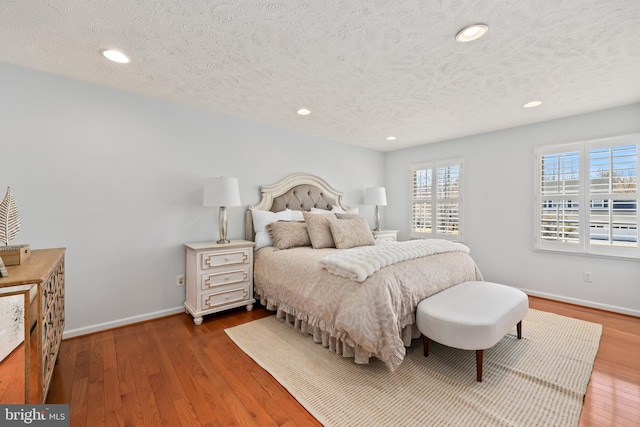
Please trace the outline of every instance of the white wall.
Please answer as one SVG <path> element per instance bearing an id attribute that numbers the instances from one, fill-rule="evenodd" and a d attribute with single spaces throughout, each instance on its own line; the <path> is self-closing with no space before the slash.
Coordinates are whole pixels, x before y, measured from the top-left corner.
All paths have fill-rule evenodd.
<path id="1" fill-rule="evenodd" d="M 640 316 L 640 261 L 614 259 L 540 252 L 533 252 L 533 235 L 534 147 L 540 145 L 584 140 L 640 131 L 640 103 L 623 107 L 479 135 L 387 153 L 385 157 L 385 181 L 389 206 L 385 207 L 385 227 L 399 229 L 401 238 L 408 239 L 410 228 L 410 165 L 426 161 L 460 157 L 465 159 L 467 195 L 466 206 L 466 241 L 486 280 L 504 283 L 523 289 L 533 294 Z M 583 270 L 592 272 L 593 283 L 583 282 Z"/>
<path id="2" fill-rule="evenodd" d="M 291 173 L 306 172 L 321 176 L 338 189 L 345 191 L 345 203 L 352 206 L 361 205 L 364 187 L 383 184 L 383 153 L 350 146 L 102 87 L 0 63 L 0 199 L 10 185 L 21 215 L 22 231 L 12 244 L 29 243 L 32 249 L 66 246 L 66 337 L 180 311 L 184 298 L 184 288 L 175 287 L 176 275 L 184 273 L 184 243 L 217 240 L 217 209 L 201 207 L 204 178 L 211 176 L 233 176 L 239 179 L 243 208 L 229 208 L 229 237 L 236 239 L 244 237 L 243 217 L 246 206 L 259 202 L 259 185 L 274 183 Z M 360 206 L 361 210 L 373 220 L 372 208 Z"/>

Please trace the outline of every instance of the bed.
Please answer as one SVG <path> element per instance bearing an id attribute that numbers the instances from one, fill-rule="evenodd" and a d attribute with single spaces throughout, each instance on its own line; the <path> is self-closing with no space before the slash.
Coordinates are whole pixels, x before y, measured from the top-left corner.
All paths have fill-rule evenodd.
<path id="1" fill-rule="evenodd" d="M 259 302 L 301 332 L 311 334 L 315 342 L 360 364 L 368 363 L 371 357 L 379 358 L 393 372 L 399 367 L 412 340 L 421 336 L 415 324 L 416 306 L 422 299 L 462 282 L 482 279 L 479 269 L 464 245 L 443 241 L 432 241 L 437 244 L 457 245 L 457 250 L 437 252 L 432 255 L 409 257 L 389 265 L 365 261 L 364 266 L 373 270 L 357 277 L 335 271 L 328 267 L 328 260 L 339 259 L 348 267 L 352 263 L 346 256 L 373 257 L 376 251 L 388 251 L 381 259 L 386 260 L 413 242 L 374 243 L 366 220 L 355 210 L 343 205 L 343 194 L 318 177 L 310 174 L 293 174 L 275 184 L 261 187 L 261 201 L 247 210 L 245 222 L 246 238 L 257 242 L 254 257 L 254 291 Z M 320 237 L 326 238 L 326 224 L 335 239 L 331 242 L 323 241 Z M 325 218 L 323 233 L 318 233 L 318 224 Z"/>

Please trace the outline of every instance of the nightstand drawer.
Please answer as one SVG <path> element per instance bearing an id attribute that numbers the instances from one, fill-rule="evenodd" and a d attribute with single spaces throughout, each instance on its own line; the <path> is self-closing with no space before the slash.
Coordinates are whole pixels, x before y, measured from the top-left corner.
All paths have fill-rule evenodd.
<path id="1" fill-rule="evenodd" d="M 243 248 L 245 249 L 211 252 L 202 254 L 201 263 L 201 269 L 204 270 L 224 266 L 239 264 L 248 264 L 250 259 L 250 252 L 253 248 Z"/>
<path id="2" fill-rule="evenodd" d="M 391 241 L 397 241 L 397 238 L 398 230 L 373 230 L 372 232 L 375 240 L 380 242 Z"/>
<path id="3" fill-rule="evenodd" d="M 213 273 L 203 274 L 201 277 L 201 288 L 204 292 L 218 286 L 242 283 L 248 282 L 249 278 L 249 267 L 239 268 L 239 269 Z"/>
<path id="4" fill-rule="evenodd" d="M 204 310 L 218 307 L 246 300 L 249 298 L 249 286 L 238 288 L 225 291 L 207 294 L 202 296 L 202 309 Z"/>

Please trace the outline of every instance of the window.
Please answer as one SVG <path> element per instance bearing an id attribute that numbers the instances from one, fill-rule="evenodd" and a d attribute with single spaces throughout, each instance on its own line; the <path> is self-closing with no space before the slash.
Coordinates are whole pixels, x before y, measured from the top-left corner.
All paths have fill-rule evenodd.
<path id="1" fill-rule="evenodd" d="M 412 222 L 410 238 L 441 238 L 462 241 L 462 177 L 463 165 L 461 159 L 427 163 L 411 167 L 412 181 Z"/>
<path id="2" fill-rule="evenodd" d="M 535 216 L 537 220 L 535 243 L 536 249 L 553 250 L 632 258 L 640 258 L 638 242 L 638 153 L 640 133 L 592 141 L 536 148 L 536 185 Z"/>

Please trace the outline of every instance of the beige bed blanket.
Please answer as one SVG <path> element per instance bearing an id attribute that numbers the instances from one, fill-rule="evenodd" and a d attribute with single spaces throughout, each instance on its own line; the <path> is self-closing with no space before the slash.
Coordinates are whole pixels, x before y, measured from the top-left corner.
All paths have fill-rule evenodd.
<path id="1" fill-rule="evenodd" d="M 354 357 L 356 363 L 367 363 L 370 357 L 374 356 L 382 360 L 391 371 L 397 369 L 405 355 L 405 346 L 409 346 L 412 338 L 418 337 L 419 333 L 414 326 L 416 305 L 423 299 L 449 287 L 465 281 L 482 280 L 481 274 L 472 258 L 465 252 L 451 252 L 409 260 L 385 267 L 360 283 L 332 274 L 320 266 L 319 259 L 333 253 L 339 249 L 315 249 L 305 247 L 283 250 L 266 247 L 255 252 L 254 279 L 255 291 L 261 303 L 271 310 L 277 309 L 278 316 L 284 317 L 302 332 L 312 334 L 315 341 L 346 357 Z"/>

